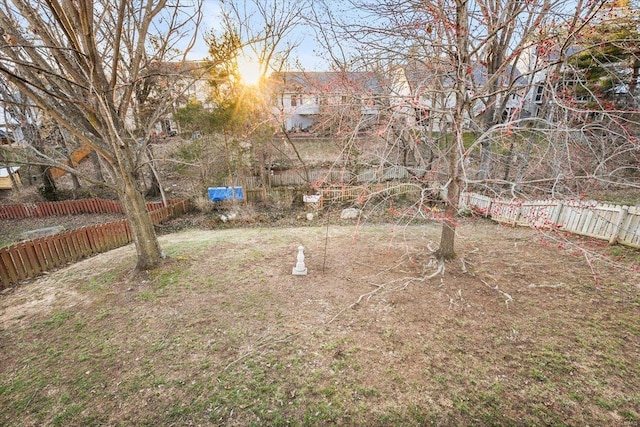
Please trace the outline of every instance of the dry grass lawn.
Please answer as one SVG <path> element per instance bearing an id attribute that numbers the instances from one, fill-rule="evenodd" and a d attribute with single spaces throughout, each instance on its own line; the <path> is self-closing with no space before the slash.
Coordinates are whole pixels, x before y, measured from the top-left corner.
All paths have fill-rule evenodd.
<path id="1" fill-rule="evenodd" d="M 640 277 L 637 252 L 598 246 L 585 241 L 557 241 L 532 230 L 508 228 L 482 221 L 470 221 L 460 227 L 457 258 L 434 278 L 427 247 L 440 236 L 437 224 L 405 227 L 391 225 L 232 229 L 213 231 L 194 230 L 163 236 L 160 240 L 169 257 L 160 269 L 146 274 L 130 275 L 136 260 L 131 246 L 100 255 L 26 283 L 0 297 L 0 426 L 172 425 L 320 425 L 463 425 L 640 425 Z M 291 275 L 299 244 L 306 246 L 307 277 Z"/>

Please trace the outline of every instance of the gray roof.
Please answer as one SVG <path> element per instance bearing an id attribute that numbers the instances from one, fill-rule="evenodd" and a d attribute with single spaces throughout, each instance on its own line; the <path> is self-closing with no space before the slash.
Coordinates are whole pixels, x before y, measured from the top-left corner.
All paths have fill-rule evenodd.
<path id="1" fill-rule="evenodd" d="M 454 70 L 433 66 L 433 64 L 413 64 L 405 68 L 405 75 L 412 91 L 418 90 L 421 88 L 438 89 L 451 88 L 454 83 Z M 526 79 L 516 67 L 508 66 L 500 78 L 500 84 L 507 87 L 512 81 L 515 86 L 523 86 L 527 84 Z M 488 80 L 487 69 L 486 65 L 477 62 L 472 65 L 472 78 L 474 83 L 477 87 L 481 87 L 487 84 Z"/>
<path id="2" fill-rule="evenodd" d="M 273 84 L 280 86 L 280 91 L 284 85 L 284 91 L 294 93 L 302 92 L 309 93 L 350 93 L 355 92 L 360 93 L 381 94 L 383 91 L 380 77 L 374 73 L 370 72 L 282 72 L 280 73 L 274 73 L 270 78 Z"/>

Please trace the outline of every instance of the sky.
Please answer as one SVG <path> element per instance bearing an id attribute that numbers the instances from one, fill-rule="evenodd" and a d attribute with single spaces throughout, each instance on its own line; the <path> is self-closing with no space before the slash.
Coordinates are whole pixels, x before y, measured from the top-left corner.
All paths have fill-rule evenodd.
<path id="1" fill-rule="evenodd" d="M 220 9 L 218 0 L 205 0 L 203 4 L 202 13 L 203 14 L 202 23 L 197 42 L 189 55 L 189 59 L 202 59 L 206 57 L 208 53 L 208 47 L 204 40 L 204 35 L 209 31 L 213 29 L 220 30 Z"/>
<path id="2" fill-rule="evenodd" d="M 203 0 L 202 15 L 202 27 L 199 32 L 196 44 L 188 55 L 188 59 L 194 60 L 206 58 L 208 54 L 208 47 L 203 37 L 208 31 L 221 29 L 221 13 L 220 0 Z M 313 36 L 313 31 L 309 28 L 300 28 L 294 37 L 302 41 L 300 47 L 295 51 L 294 56 L 298 58 L 301 65 L 307 71 L 324 71 L 328 69 L 328 64 L 322 59 L 317 57 L 313 52 L 317 45 Z M 0 105 L 0 130 L 5 127 L 2 107 Z M 263 0 L 266 1 L 274 1 L 272 0 Z"/>
<path id="3" fill-rule="evenodd" d="M 311 28 L 300 28 L 296 30 L 294 37 L 301 40 L 300 46 L 294 51 L 294 55 L 299 61 L 305 71 L 323 71 L 328 69 L 328 65 L 324 59 L 317 56 L 314 52 L 319 50 L 319 46 L 316 42 Z M 204 0 L 202 10 L 203 14 L 202 27 L 199 33 L 197 42 L 193 49 L 187 57 L 193 60 L 206 58 L 208 52 L 208 47 L 204 39 L 204 35 L 211 30 L 221 30 L 221 9 L 219 0 Z"/>

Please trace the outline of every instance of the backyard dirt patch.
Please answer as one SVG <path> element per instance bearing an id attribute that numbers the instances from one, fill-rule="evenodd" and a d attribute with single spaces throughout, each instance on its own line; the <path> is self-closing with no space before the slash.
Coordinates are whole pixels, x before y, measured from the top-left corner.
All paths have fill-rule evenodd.
<path id="1" fill-rule="evenodd" d="M 8 220 L 0 220 L 0 247 L 8 246 L 24 239 L 24 233 L 30 231 L 52 227 L 60 226 L 67 230 L 78 228 L 85 226 L 120 220 L 124 218 L 121 214 L 85 214 L 84 215 L 56 216 L 37 218 L 14 219 Z"/>
<path id="2" fill-rule="evenodd" d="M 459 227 L 457 259 L 445 265 L 443 274 L 434 274 L 438 266 L 428 255 L 439 239 L 438 225 L 405 226 L 387 224 L 268 229 L 191 230 L 160 237 L 168 258 L 156 271 L 132 275 L 135 259 L 131 245 L 100 255 L 16 287 L 0 297 L 0 424 L 7 425 L 461 425 L 638 425 L 640 414 L 640 277 L 637 252 L 555 234 L 544 235 L 528 229 L 502 227 L 489 222 L 468 220 Z M 298 245 L 304 245 L 308 276 L 292 276 Z"/>

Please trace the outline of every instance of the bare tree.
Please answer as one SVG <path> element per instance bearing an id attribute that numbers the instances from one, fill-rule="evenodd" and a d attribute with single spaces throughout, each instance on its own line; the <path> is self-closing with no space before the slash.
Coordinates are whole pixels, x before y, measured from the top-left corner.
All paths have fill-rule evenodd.
<path id="1" fill-rule="evenodd" d="M 390 86 L 390 104 L 394 113 L 389 118 L 387 138 L 391 142 L 404 141 L 407 148 L 426 156 L 421 166 L 433 173 L 424 175 L 441 183 L 446 205 L 440 244 L 436 254 L 441 260 L 455 257 L 454 242 L 460 192 L 472 184 L 479 186 L 487 184 L 493 165 L 495 136 L 507 127 L 517 126 L 523 114 L 533 75 L 543 68 L 562 63 L 576 36 L 605 2 L 553 0 L 516 1 L 496 0 L 449 0 L 372 2 L 352 0 L 347 3 L 324 3 L 324 10 L 315 14 L 333 25 L 331 32 L 323 31 L 326 47 L 340 44 L 341 53 L 349 50 L 359 52 L 348 61 L 353 66 L 385 64 L 388 71 L 402 77 L 408 90 L 404 93 L 393 88 L 397 81 Z M 536 64 L 530 59 L 534 52 L 549 44 L 550 39 L 559 51 L 552 61 Z M 322 31 L 321 21 L 317 27 Z"/>
<path id="2" fill-rule="evenodd" d="M 33 106 L 29 101 L 13 88 L 4 79 L 0 79 L 0 98 L 3 102 L 3 111 L 5 115 L 5 122 L 16 123 L 20 123 L 20 130 L 22 139 L 26 140 L 33 147 L 39 150 L 43 149 L 43 141 L 40 130 L 39 121 L 42 115 Z M 56 200 L 57 188 L 51 174 L 50 168 L 45 164 L 37 164 L 37 173 L 29 177 L 30 182 L 38 181 L 42 184 L 38 189 L 44 197 L 49 200 Z M 3 147 L 1 149 L 5 158 L 8 154 L 9 148 Z M 14 154 L 13 157 L 17 159 L 20 157 Z"/>
<path id="3" fill-rule="evenodd" d="M 249 132 L 244 132 L 251 138 L 253 156 L 257 161 L 263 185 L 267 185 L 268 177 L 265 173 L 269 159 L 270 149 L 265 146 L 273 136 L 274 132 L 286 130 L 280 120 L 282 114 L 272 114 L 269 103 L 271 100 L 266 92 L 271 90 L 265 79 L 271 73 L 278 73 L 285 69 L 292 69 L 294 60 L 293 53 L 303 39 L 296 31 L 306 22 L 306 11 L 310 9 L 311 2 L 307 0 L 276 0 L 267 2 L 255 0 L 232 0 L 223 4 L 224 33 L 217 35 L 219 42 L 224 41 L 224 36 L 235 35 L 237 44 L 237 57 L 245 56 L 253 60 L 258 68 L 259 79 L 257 90 L 251 92 L 253 103 L 261 103 L 263 114 L 256 114 L 259 109 L 255 109 Z M 293 142 L 285 131 L 284 136 L 295 152 L 298 160 L 306 171 L 307 167 Z M 211 33 L 210 38 L 212 42 L 216 42 L 216 35 Z"/>
<path id="4" fill-rule="evenodd" d="M 245 53 L 253 56 L 260 68 L 260 74 L 263 78 L 271 71 L 281 71 L 291 58 L 291 54 L 301 41 L 300 37 L 295 35 L 295 31 L 306 19 L 305 12 L 310 9 L 310 2 L 306 0 L 276 0 L 267 2 L 256 0 L 233 0 L 225 3 L 224 18 L 226 29 L 237 33 L 242 46 L 247 47 Z"/>
<path id="5" fill-rule="evenodd" d="M 106 184 L 117 192 L 129 221 L 138 256 L 137 269 L 148 269 L 157 266 L 161 259 L 161 253 L 138 180 L 145 144 L 138 145 L 133 117 L 135 113 L 136 91 L 150 73 L 157 72 L 157 64 L 174 62 L 171 72 L 177 82 L 187 67 L 183 67 L 184 52 L 188 51 L 195 39 L 200 18 L 200 1 L 135 0 L 70 2 L 55 0 L 3 0 L 0 9 L 0 74 L 23 95 L 53 118 L 73 136 L 96 151 L 102 160 L 110 181 Z M 155 120 L 163 114 L 175 96 L 175 91 L 167 86 L 159 98 L 155 111 L 143 125 L 142 137 L 148 133 Z M 189 34 L 185 43 L 184 34 Z"/>
<path id="6" fill-rule="evenodd" d="M 639 148 L 638 139 L 640 124 L 637 112 L 638 99 L 635 89 L 638 36 L 633 23 L 637 21 L 637 11 L 622 3 L 599 3 L 591 12 L 588 19 L 576 20 L 548 31 L 547 37 L 536 44 L 536 54 L 532 55 L 530 99 L 527 112 L 530 117 L 522 117 L 491 127 L 475 143 L 491 140 L 494 146 L 508 148 L 503 155 L 496 150 L 492 167 L 487 169 L 484 182 L 478 179 L 467 181 L 472 185 L 483 183 L 484 187 L 497 191 L 507 188 L 511 195 L 550 195 L 554 197 L 580 197 L 603 190 L 638 188 L 637 170 Z"/>

